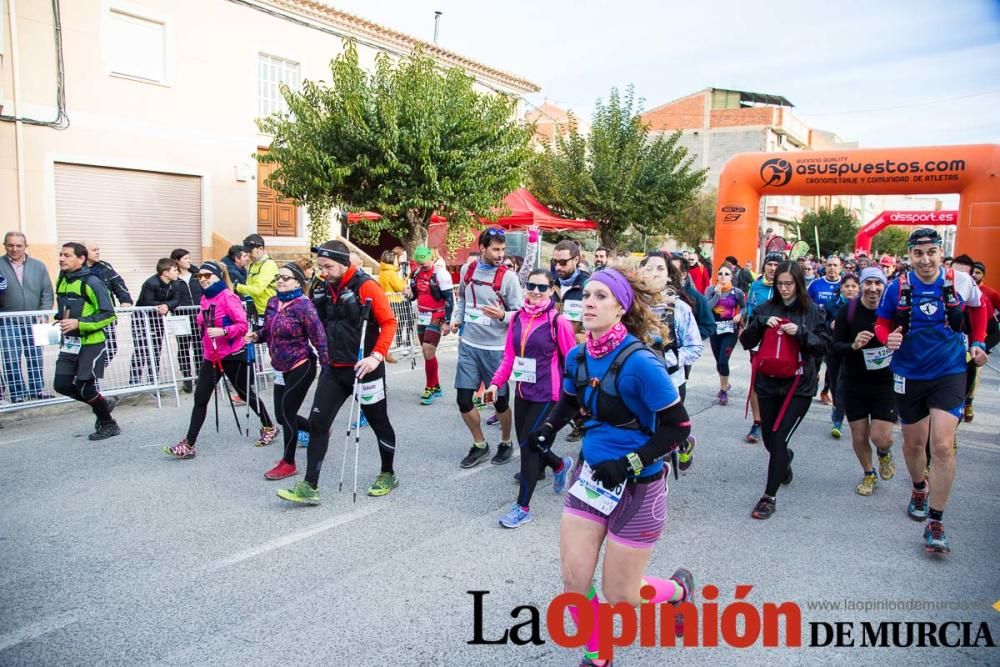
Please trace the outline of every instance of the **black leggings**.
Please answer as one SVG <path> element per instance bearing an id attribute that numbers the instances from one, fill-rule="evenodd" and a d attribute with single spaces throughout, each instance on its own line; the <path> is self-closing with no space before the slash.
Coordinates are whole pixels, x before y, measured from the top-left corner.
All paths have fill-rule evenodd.
<path id="1" fill-rule="evenodd" d="M 194 446 L 208 412 L 208 405 L 216 386 L 222 377 L 222 373 L 207 360 L 203 360 L 200 367 L 194 394 L 194 402 L 187 435 L 187 441 L 190 446 Z M 273 427 L 272 422 L 263 403 L 259 401 L 252 384 L 248 395 L 246 390 L 248 375 L 248 365 L 244 358 L 238 359 L 225 358 L 222 362 L 222 370 L 232 387 L 257 415 L 263 427 Z M 231 398 L 226 398 L 227 404 Z"/>
<path id="2" fill-rule="evenodd" d="M 712 334 L 710 337 L 710 343 L 713 354 L 716 360 L 716 368 L 719 375 L 725 377 L 730 377 L 730 372 L 729 361 L 737 341 L 737 336 L 735 332 L 723 334 Z"/>
<path id="3" fill-rule="evenodd" d="M 793 396 L 776 432 L 772 431 L 786 396 L 771 397 L 758 394 L 761 419 L 761 428 L 764 445 L 770 455 L 765 494 L 774 498 L 782 481 L 786 477 L 789 466 L 789 442 L 797 427 L 808 411 L 812 398 L 807 396 Z"/>
<path id="4" fill-rule="evenodd" d="M 456 390 L 456 401 L 461 413 L 465 414 L 471 412 L 475 409 L 473 399 L 476 390 L 460 388 Z M 497 414 L 505 412 L 510 408 L 509 402 L 510 390 L 502 394 L 498 393 L 504 388 L 500 387 L 494 402 L 493 407 Z"/>
<path id="5" fill-rule="evenodd" d="M 305 481 L 316 489 L 321 467 L 329 446 L 330 431 L 333 421 L 344 402 L 351 399 L 354 386 L 354 372 L 352 367 L 336 367 L 328 366 L 323 368 L 320 374 L 309 419 L 310 442 L 307 452 L 307 466 Z M 394 431 L 387 414 L 387 399 L 375 403 L 361 406 L 362 410 L 377 438 L 382 472 L 392 473 L 396 442 Z M 384 364 L 364 378 L 364 382 L 381 380 L 384 388 Z"/>
<path id="6" fill-rule="evenodd" d="M 275 419 L 282 429 L 284 449 L 283 461 L 294 466 L 298 430 L 309 431 L 308 420 L 298 415 L 298 411 L 301 406 L 316 375 L 316 357 L 310 357 L 306 362 L 291 370 L 283 373 L 283 384 L 274 384 L 273 396 Z"/>
<path id="7" fill-rule="evenodd" d="M 556 471 L 562 464 L 562 459 L 549 449 L 541 453 L 527 442 L 527 436 L 538 429 L 549 415 L 556 404 L 555 402 L 533 402 L 515 395 L 514 408 L 514 424 L 520 450 L 520 486 L 517 501 L 520 506 L 528 507 L 538 481 L 546 466 Z"/>
<path id="8" fill-rule="evenodd" d="M 89 405 L 101 424 L 106 424 L 113 421 L 108 405 L 104 397 L 100 392 L 94 378 L 82 381 L 71 375 L 64 375 L 56 374 L 53 386 L 56 392 L 69 397 L 75 400 Z"/>

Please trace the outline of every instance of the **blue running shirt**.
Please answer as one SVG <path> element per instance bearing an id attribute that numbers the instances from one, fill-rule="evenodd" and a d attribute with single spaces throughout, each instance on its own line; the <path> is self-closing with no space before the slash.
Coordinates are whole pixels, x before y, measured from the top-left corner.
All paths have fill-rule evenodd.
<path id="1" fill-rule="evenodd" d="M 832 282 L 828 281 L 825 277 L 815 279 L 808 287 L 807 291 L 812 301 L 822 308 L 827 303 L 834 300 L 839 296 L 840 290 L 840 281 Z"/>

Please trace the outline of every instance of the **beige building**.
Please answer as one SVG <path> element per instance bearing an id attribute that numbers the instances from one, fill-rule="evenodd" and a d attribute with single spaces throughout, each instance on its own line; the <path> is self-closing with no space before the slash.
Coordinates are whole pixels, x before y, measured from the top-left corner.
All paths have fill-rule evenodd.
<path id="1" fill-rule="evenodd" d="M 540 89 L 531 82 L 312 0 L 0 0 L 0 216 L 3 231 L 22 230 L 30 242 L 29 252 L 54 268 L 58 245 L 69 240 L 95 239 L 135 293 L 143 279 L 153 273 L 156 260 L 178 247 L 190 249 L 197 259 L 222 257 L 228 247 L 253 232 L 261 233 L 270 247 L 279 252 L 306 249 L 306 212 L 262 185 L 266 172 L 256 164 L 252 154 L 269 146 L 270 137 L 259 135 L 253 120 L 283 108 L 278 83 L 296 87 L 305 79 L 329 79 L 329 63 L 342 49 L 343 37 L 356 38 L 362 63 L 371 65 L 380 50 L 399 57 L 420 45 L 444 66 L 464 67 L 481 89 L 519 96 Z M 331 235 L 340 234 L 338 223 L 331 223 Z"/>

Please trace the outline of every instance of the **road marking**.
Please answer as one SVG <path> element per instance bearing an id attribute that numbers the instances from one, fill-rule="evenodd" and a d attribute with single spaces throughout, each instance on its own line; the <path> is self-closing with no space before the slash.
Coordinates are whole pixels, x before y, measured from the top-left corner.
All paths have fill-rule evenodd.
<path id="1" fill-rule="evenodd" d="M 7 440 L 0 443 L 0 445 L 4 445 L 13 444 L 30 440 L 36 440 L 40 438 L 37 436 L 32 436 L 11 440 Z"/>
<path id="2" fill-rule="evenodd" d="M 7 633 L 0 636 L 0 652 L 29 641 L 72 624 L 79 620 L 76 611 L 70 611 L 44 618 Z"/>
<path id="3" fill-rule="evenodd" d="M 227 567 L 301 541 L 377 512 L 383 509 L 375 505 L 344 514 L 264 543 L 256 547 L 238 552 L 226 558 L 215 561 L 209 566 L 209 570 L 213 571 Z"/>

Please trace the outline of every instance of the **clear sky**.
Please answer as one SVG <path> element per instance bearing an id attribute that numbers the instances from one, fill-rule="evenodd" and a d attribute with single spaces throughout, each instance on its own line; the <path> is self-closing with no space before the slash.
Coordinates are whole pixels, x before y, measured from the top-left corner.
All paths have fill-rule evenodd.
<path id="1" fill-rule="evenodd" d="M 708 86 L 782 95 L 796 105 L 796 114 L 811 127 L 833 131 L 846 140 L 859 140 L 864 147 L 1000 142 L 1000 0 L 868 0 L 743 2 L 736 0 L 707 0 L 699 3 L 646 0 L 325 0 L 328 4 L 426 40 L 433 39 L 433 11 L 442 10 L 439 45 L 538 83 L 543 91 L 528 97 L 535 105 L 546 99 L 589 118 L 595 99 L 606 96 L 611 87 L 633 85 L 648 109 Z"/>

